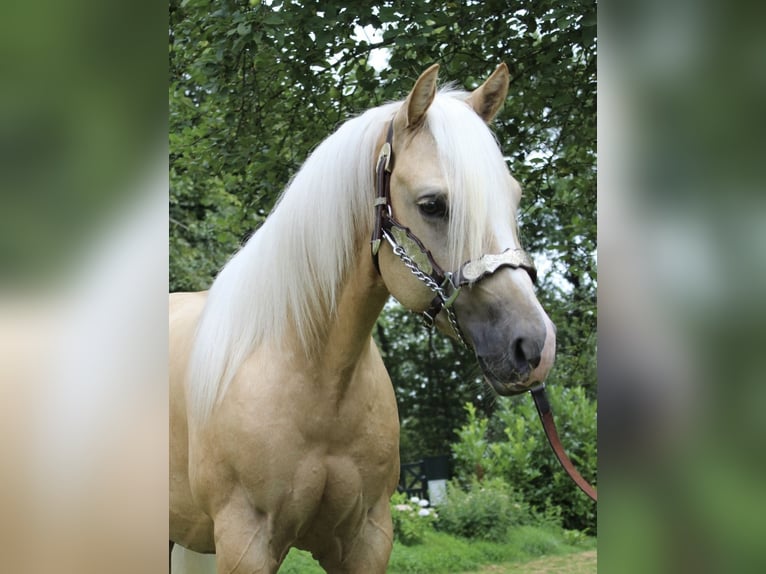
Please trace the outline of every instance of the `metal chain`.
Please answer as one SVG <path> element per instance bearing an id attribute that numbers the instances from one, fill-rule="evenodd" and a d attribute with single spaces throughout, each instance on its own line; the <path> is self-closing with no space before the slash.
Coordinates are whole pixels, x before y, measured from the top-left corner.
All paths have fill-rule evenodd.
<path id="1" fill-rule="evenodd" d="M 459 341 L 463 346 L 468 347 L 468 345 L 463 337 L 462 332 L 458 325 L 456 315 L 451 307 L 445 307 L 445 308 L 450 325 L 451 326 Z"/>
<path id="2" fill-rule="evenodd" d="M 443 301 L 447 301 L 448 298 L 442 287 L 428 275 L 419 268 L 412 258 L 410 258 L 402 247 L 389 239 L 389 243 L 391 243 L 394 252 L 411 272 L 412 274 L 438 295 Z M 448 320 L 453 331 L 462 345 L 467 346 L 467 344 L 458 325 L 456 315 L 451 307 L 442 307 L 446 312 Z"/>
<path id="3" fill-rule="evenodd" d="M 446 300 L 446 295 L 440 285 L 434 281 L 431 277 L 423 272 L 412 259 L 408 256 L 403 248 L 397 244 L 393 248 L 395 254 L 399 257 L 408 269 L 419 279 L 442 298 L 442 300 Z"/>

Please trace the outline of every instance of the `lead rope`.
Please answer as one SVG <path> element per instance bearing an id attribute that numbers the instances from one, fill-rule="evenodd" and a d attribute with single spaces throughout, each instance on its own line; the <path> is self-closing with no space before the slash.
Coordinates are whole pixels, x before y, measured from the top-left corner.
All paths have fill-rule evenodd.
<path id="1" fill-rule="evenodd" d="M 536 407 L 548 440 L 553 451 L 562 466 L 569 476 L 582 491 L 594 501 L 597 502 L 597 492 L 593 486 L 585 480 L 577 470 L 567 455 L 561 443 L 558 435 L 549 401 L 545 392 L 545 384 L 543 383 L 531 389 L 530 390 Z"/>

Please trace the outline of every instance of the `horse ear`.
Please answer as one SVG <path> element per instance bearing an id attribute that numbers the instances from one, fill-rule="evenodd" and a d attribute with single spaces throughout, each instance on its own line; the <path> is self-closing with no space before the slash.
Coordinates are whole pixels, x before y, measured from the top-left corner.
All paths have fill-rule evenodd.
<path id="1" fill-rule="evenodd" d="M 436 93 L 437 80 L 439 65 L 434 64 L 422 73 L 416 82 L 405 103 L 402 109 L 406 114 L 406 127 L 410 128 L 420 126 L 425 120 L 426 113 L 432 102 Z"/>
<path id="2" fill-rule="evenodd" d="M 508 67 L 505 63 L 501 63 L 484 83 L 470 94 L 466 101 L 486 123 L 490 123 L 494 118 L 499 110 L 502 106 L 507 96 L 510 78 Z"/>

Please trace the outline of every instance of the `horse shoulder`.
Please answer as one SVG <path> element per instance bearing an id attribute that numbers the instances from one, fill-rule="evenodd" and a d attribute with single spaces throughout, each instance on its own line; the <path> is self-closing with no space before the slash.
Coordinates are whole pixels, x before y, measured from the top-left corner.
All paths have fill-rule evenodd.
<path id="1" fill-rule="evenodd" d="M 170 533 L 171 539 L 191 549 L 203 552 L 211 552 L 215 546 L 212 537 L 212 523 L 210 519 L 198 505 L 192 494 L 188 466 L 189 450 L 184 381 L 189 354 L 193 343 L 195 329 L 206 300 L 206 292 L 198 293 L 175 293 L 170 295 L 169 304 L 169 384 L 170 470 L 169 482 L 170 506 Z"/>

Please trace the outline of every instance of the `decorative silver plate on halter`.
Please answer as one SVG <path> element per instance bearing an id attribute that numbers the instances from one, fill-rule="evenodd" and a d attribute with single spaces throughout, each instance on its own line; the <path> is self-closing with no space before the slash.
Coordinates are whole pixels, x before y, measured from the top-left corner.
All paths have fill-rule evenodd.
<path id="1" fill-rule="evenodd" d="M 494 273 L 500 268 L 506 266 L 514 268 L 523 268 L 529 271 L 535 269 L 534 263 L 530 256 L 522 249 L 515 249 L 509 248 L 499 254 L 486 254 L 475 260 L 470 261 L 464 264 L 459 272 L 456 283 L 462 285 L 475 282 L 486 276 Z"/>

